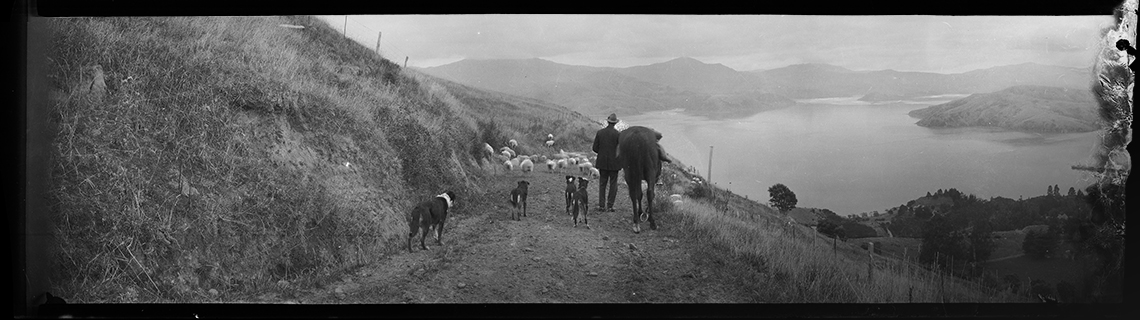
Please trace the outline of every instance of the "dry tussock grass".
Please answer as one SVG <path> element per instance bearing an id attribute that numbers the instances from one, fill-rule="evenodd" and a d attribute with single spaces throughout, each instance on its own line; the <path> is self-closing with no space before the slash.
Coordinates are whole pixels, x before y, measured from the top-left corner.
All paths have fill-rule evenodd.
<path id="1" fill-rule="evenodd" d="M 57 129 L 52 146 L 51 210 L 57 236 L 55 290 L 75 302 L 184 302 L 246 299 L 272 290 L 286 293 L 395 251 L 403 230 L 403 212 L 420 196 L 448 188 L 464 195 L 472 191 L 472 181 L 485 172 L 471 146 L 481 139 L 481 121 L 502 127 L 495 140 L 515 135 L 535 123 L 552 123 L 543 113 L 508 114 L 500 119 L 484 111 L 524 105 L 520 101 L 457 98 L 452 86 L 420 82 L 431 78 L 405 71 L 311 17 L 128 17 L 120 18 L 57 18 L 48 22 L 54 34 L 47 66 L 54 99 L 50 119 Z M 93 65 L 102 66 L 107 90 L 100 96 L 89 92 Z M 564 120 L 543 130 L 564 130 L 575 126 L 574 120 Z M 307 25 L 303 31 L 276 27 L 281 23 Z M 457 95 L 484 95 L 472 89 Z"/>
<path id="2" fill-rule="evenodd" d="M 794 224 L 790 225 L 765 213 L 736 215 L 717 210 L 703 201 L 686 200 L 675 208 L 682 215 L 686 230 L 705 245 L 726 247 L 731 255 L 722 259 L 745 261 L 767 274 L 761 277 L 746 276 L 766 282 L 758 287 L 780 288 L 785 290 L 765 293 L 757 300 L 771 302 L 884 303 L 917 302 L 1022 302 L 1024 298 L 981 290 L 978 286 L 948 279 L 943 284 L 937 275 L 917 267 L 908 268 L 900 262 L 877 255 L 872 281 L 867 279 L 867 253 L 853 250 L 846 244 L 837 252 L 833 252 L 831 239 L 819 239 L 813 230 Z"/>

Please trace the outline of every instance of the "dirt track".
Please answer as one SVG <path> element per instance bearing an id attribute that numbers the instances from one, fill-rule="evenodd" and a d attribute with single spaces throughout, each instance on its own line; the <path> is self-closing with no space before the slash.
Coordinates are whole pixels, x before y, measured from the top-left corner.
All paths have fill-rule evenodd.
<path id="1" fill-rule="evenodd" d="M 644 221 L 641 234 L 634 234 L 629 223 L 632 213 L 625 186 L 620 185 L 614 213 L 595 212 L 597 187 L 591 183 L 590 230 L 581 225 L 575 229 L 565 209 L 563 176 L 578 173 L 514 172 L 501 173 L 485 180 L 489 195 L 482 199 L 462 199 L 471 203 L 450 215 L 441 246 L 435 245 L 429 235 L 429 251 L 422 251 L 414 244 L 414 253 L 401 252 L 376 262 L 319 289 L 304 293 L 286 303 L 508 303 L 583 302 L 606 303 L 635 302 L 744 302 L 735 281 L 711 248 L 698 248 L 687 241 L 681 231 L 680 218 L 675 214 L 657 215 L 661 229 L 652 232 Z M 528 216 L 519 221 L 510 220 L 509 192 L 523 179 L 531 181 Z"/>

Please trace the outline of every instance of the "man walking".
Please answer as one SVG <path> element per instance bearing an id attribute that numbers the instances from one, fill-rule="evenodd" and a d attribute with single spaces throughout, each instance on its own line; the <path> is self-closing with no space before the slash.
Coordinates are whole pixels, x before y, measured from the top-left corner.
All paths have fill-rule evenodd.
<path id="1" fill-rule="evenodd" d="M 621 165 L 616 156 L 619 133 L 615 126 L 620 121 L 615 114 L 610 114 L 607 119 L 608 125 L 607 127 L 597 131 L 593 144 L 592 149 L 597 155 L 595 167 L 599 170 L 600 178 L 598 185 L 599 187 L 598 208 L 602 211 L 614 212 L 613 206 L 617 192 L 617 184 L 618 174 L 621 169 Z M 607 195 L 607 187 L 610 189 Z"/>

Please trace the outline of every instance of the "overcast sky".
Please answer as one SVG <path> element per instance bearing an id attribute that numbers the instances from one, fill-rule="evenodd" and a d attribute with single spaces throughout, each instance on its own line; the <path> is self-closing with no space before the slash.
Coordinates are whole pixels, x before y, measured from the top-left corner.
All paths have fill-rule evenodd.
<path id="1" fill-rule="evenodd" d="M 407 55 L 409 67 L 430 67 L 467 59 L 503 59 L 540 58 L 566 64 L 592 66 L 625 67 L 663 62 L 678 57 L 691 57 L 707 63 L 719 63 L 740 71 L 776 68 L 799 63 L 827 63 L 855 70 L 893 70 L 956 73 L 996 66 L 1029 62 L 1074 67 L 1090 67 L 1100 44 L 1100 30 L 1112 24 L 1111 15 L 1099 16 L 823 16 L 737 15 L 414 15 L 348 16 L 348 35 L 368 48 L 375 48 L 378 32 L 382 32 L 381 51 L 385 57 L 400 64 Z M 345 26 L 345 16 L 320 16 L 338 30 Z"/>

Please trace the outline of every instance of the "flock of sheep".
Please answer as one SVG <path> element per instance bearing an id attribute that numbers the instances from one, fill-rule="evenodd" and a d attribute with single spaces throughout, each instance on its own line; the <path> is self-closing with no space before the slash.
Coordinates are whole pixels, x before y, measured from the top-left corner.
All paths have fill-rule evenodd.
<path id="1" fill-rule="evenodd" d="M 593 163 L 596 159 L 596 155 L 587 156 L 585 152 L 568 152 L 561 150 L 557 153 L 546 155 L 535 154 L 529 155 L 518 154 L 513 148 L 518 148 L 517 140 L 512 139 L 507 142 L 507 146 L 503 146 L 496 151 L 490 144 L 484 143 L 483 147 L 486 156 L 490 158 L 495 159 L 509 171 L 520 170 L 526 172 L 534 171 L 536 164 L 545 164 L 549 172 L 569 170 L 575 169 L 579 172 L 585 172 L 593 179 L 600 175 L 598 169 L 593 167 Z M 545 146 L 553 147 L 553 135 L 549 134 Z"/>

